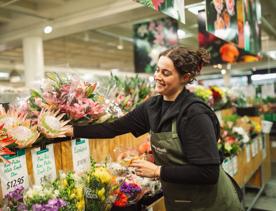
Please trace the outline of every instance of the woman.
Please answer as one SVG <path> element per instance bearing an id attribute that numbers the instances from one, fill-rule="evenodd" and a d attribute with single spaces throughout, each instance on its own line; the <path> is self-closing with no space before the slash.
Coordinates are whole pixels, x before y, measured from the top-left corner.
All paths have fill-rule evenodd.
<path id="1" fill-rule="evenodd" d="M 196 75 L 198 75 L 203 65 L 209 62 L 209 54 L 203 48 L 196 51 L 187 49 L 182 47 L 177 47 L 165 51 L 160 55 L 156 70 L 154 77 L 156 83 L 155 91 L 161 95 L 151 98 L 123 117 L 111 123 L 106 123 L 95 125 L 79 126 L 75 126 L 73 130 L 74 137 L 95 138 L 112 138 L 118 135 L 130 132 L 137 137 L 145 133 L 150 132 L 151 136 L 151 144 L 155 161 L 154 164 L 147 161 L 139 160 L 135 160 L 131 165 L 135 168 L 138 175 L 146 177 L 158 177 L 161 181 L 164 194 L 166 209 L 169 211 L 204 210 L 208 211 L 225 210 L 237 211 L 242 209 L 233 185 L 220 166 L 220 158 L 217 150 L 216 143 L 219 131 L 214 114 L 210 108 L 185 89 L 185 85 L 194 80 Z"/>

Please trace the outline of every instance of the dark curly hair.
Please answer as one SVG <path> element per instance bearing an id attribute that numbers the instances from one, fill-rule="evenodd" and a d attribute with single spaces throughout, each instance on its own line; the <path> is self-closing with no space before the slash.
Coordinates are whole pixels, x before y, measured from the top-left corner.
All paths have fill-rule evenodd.
<path id="1" fill-rule="evenodd" d="M 210 61 L 210 55 L 208 51 L 202 48 L 200 48 L 197 50 L 190 49 L 183 47 L 175 47 L 170 49 L 166 50 L 159 55 L 159 59 L 161 56 L 165 56 L 171 59 L 173 63 L 175 68 L 180 75 L 185 75 L 183 74 L 189 73 L 190 75 L 190 81 L 191 83 L 200 72 L 203 66 L 204 65 L 209 63 Z"/>

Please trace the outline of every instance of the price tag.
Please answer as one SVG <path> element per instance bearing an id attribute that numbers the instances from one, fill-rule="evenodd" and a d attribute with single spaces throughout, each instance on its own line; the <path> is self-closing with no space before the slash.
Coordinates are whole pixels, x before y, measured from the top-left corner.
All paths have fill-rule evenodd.
<path id="1" fill-rule="evenodd" d="M 246 158 L 246 162 L 250 162 L 251 159 L 250 146 L 249 144 L 245 144 Z"/>
<path id="2" fill-rule="evenodd" d="M 38 185 L 40 184 L 46 179 L 52 180 L 56 178 L 56 168 L 54 154 L 53 148 L 53 144 L 46 146 L 46 149 L 42 150 L 41 150 L 38 148 L 33 149 L 31 150 L 32 156 L 33 170 L 34 172 L 35 184 Z"/>
<path id="3" fill-rule="evenodd" d="M 232 166 L 231 161 L 231 159 L 229 158 L 225 158 L 222 164 L 222 166 L 225 171 L 226 172 L 230 175 L 232 175 L 232 171 L 231 168 L 232 170 L 231 164 Z"/>
<path id="4" fill-rule="evenodd" d="M 11 163 L 6 164 L 2 163 L 0 163 L 0 175 L 2 192 L 3 196 L 12 191 L 18 186 L 22 186 L 26 189 L 28 188 L 29 184 L 27 169 L 26 161 L 25 150 L 18 150 L 16 155 L 14 155 L 4 156 L 4 158 L 8 160 Z"/>
<path id="5" fill-rule="evenodd" d="M 249 145 L 251 146 L 252 156 L 253 157 L 257 156 L 256 155 L 255 146 L 255 141 L 254 141 Z"/>
<path id="6" fill-rule="evenodd" d="M 263 141 L 261 135 L 258 139 L 259 143 L 259 150 L 261 151 L 263 148 Z"/>
<path id="7" fill-rule="evenodd" d="M 79 139 L 77 140 L 73 140 L 72 143 L 72 151 L 73 163 L 73 167 L 75 172 L 78 173 L 88 170 L 90 166 L 90 156 L 89 143 L 87 139 Z"/>
<path id="8" fill-rule="evenodd" d="M 233 172 L 233 175 L 237 174 L 238 170 L 238 160 L 236 155 L 232 157 Z"/>

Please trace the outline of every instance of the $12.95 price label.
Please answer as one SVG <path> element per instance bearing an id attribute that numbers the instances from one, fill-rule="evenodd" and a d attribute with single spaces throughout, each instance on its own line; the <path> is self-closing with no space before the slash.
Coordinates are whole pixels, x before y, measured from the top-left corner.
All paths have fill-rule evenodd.
<path id="1" fill-rule="evenodd" d="M 22 186 L 27 189 L 29 184 L 28 177 L 26 161 L 25 150 L 19 150 L 16 155 L 9 156 L 5 156 L 5 158 L 10 162 L 5 164 L 4 163 L 0 163 L 0 178 L 1 182 L 2 194 L 3 196 L 12 191 L 18 186 Z"/>

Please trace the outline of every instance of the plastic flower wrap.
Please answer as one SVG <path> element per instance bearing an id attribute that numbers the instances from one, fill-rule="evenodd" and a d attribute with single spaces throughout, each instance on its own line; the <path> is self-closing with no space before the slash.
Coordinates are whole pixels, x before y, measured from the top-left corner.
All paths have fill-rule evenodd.
<path id="1" fill-rule="evenodd" d="M 71 172 L 67 174 L 62 173 L 58 179 L 57 179 L 52 183 L 55 190 L 59 192 L 58 197 L 66 202 L 66 207 L 60 209 L 60 210 L 69 211 L 80 211 L 84 210 L 85 205 L 84 200 L 84 196 L 83 187 L 80 182 L 80 178 L 76 175 Z"/>
<path id="2" fill-rule="evenodd" d="M 115 195 L 115 190 L 118 189 L 118 185 L 114 177 L 110 172 L 105 166 L 96 166 L 93 160 L 91 162 L 91 169 L 86 173 L 84 177 L 85 183 L 85 192 L 86 210 L 101 211 L 106 211 L 111 209 L 112 205 L 115 200 L 116 196 Z"/>
<path id="3" fill-rule="evenodd" d="M 43 211 L 47 210 L 52 211 L 60 210 L 62 207 L 66 207 L 67 203 L 63 200 L 59 198 L 58 199 L 59 193 L 59 192 L 51 187 L 35 186 L 34 187 L 29 189 L 24 195 L 24 202 L 28 209 L 28 210 L 39 211 Z"/>

